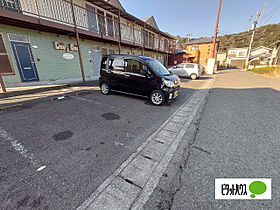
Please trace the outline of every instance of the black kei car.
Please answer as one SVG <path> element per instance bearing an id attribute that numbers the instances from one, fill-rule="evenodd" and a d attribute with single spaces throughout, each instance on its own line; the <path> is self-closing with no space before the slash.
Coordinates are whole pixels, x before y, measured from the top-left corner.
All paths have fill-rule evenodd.
<path id="1" fill-rule="evenodd" d="M 101 62 L 101 66 L 99 82 L 100 88 L 102 93 L 106 95 L 113 91 L 126 93 L 135 95 L 139 95 L 148 97 L 153 104 L 158 106 L 164 104 L 164 103 L 177 97 L 179 92 L 180 86 L 180 81 L 179 77 L 173 74 L 166 69 L 160 62 L 155 59 L 148 57 L 132 55 L 109 55 L 103 57 Z"/>

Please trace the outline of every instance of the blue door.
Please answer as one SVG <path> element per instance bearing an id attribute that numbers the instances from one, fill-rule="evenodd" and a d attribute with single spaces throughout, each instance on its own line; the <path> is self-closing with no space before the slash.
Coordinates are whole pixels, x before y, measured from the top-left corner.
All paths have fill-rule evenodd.
<path id="1" fill-rule="evenodd" d="M 32 53 L 30 44 L 29 43 L 11 42 L 13 51 L 17 63 L 18 69 L 23 83 L 24 82 L 39 81 L 39 79 L 36 66 L 34 60 Z"/>

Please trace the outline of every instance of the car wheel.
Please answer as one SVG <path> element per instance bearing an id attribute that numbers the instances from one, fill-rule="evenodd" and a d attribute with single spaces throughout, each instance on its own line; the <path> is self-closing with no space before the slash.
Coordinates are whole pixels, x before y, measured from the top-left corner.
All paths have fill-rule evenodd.
<path id="1" fill-rule="evenodd" d="M 159 106 L 165 103 L 165 96 L 162 91 L 158 90 L 153 91 L 150 95 L 150 100 L 154 105 Z"/>
<path id="2" fill-rule="evenodd" d="M 105 82 L 103 82 L 100 87 L 101 93 L 105 95 L 108 95 L 110 93 L 110 89 L 108 84 Z"/>
<path id="3" fill-rule="evenodd" d="M 192 80 L 196 80 L 197 79 L 197 75 L 195 74 L 191 74 L 190 77 Z"/>

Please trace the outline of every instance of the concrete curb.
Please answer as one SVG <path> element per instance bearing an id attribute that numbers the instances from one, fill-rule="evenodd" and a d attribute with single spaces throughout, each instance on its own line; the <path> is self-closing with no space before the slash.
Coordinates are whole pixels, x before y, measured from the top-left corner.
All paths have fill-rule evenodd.
<path id="1" fill-rule="evenodd" d="M 81 90 L 81 91 L 69 93 L 69 94 L 62 93 L 55 96 L 49 96 L 44 99 L 46 101 L 50 100 L 53 102 L 58 102 L 64 100 L 70 99 L 73 97 L 77 97 L 85 95 L 91 94 L 91 91 L 85 91 Z M 26 104 L 31 104 L 28 102 L 24 101 L 22 102 L 18 102 L 7 104 L 0 104 L 0 111 L 5 112 L 3 111 L 8 111 L 17 109 L 22 108 L 22 109 L 25 108 Z M 39 100 L 38 97 L 37 99 L 33 99 L 35 100 Z"/>
<path id="2" fill-rule="evenodd" d="M 61 85 L 51 86 L 49 88 L 49 86 L 37 88 L 27 90 L 17 91 L 2 93 L 0 93 L 0 99 L 7 98 L 11 97 L 24 95 L 27 94 L 33 94 L 47 91 L 63 89 L 63 88 L 67 88 L 77 86 L 95 85 L 99 84 L 98 83 L 98 81 L 89 81 L 91 82 L 79 83 L 74 83 Z"/>
<path id="3" fill-rule="evenodd" d="M 196 114 L 209 92 L 209 88 L 206 89 L 198 90 L 177 110 L 138 148 L 136 152 L 129 157 L 109 178 L 102 183 L 96 191 L 77 208 L 78 210 L 87 209 L 142 209 L 158 184 L 169 163 L 176 152 L 177 148 Z"/>
<path id="4" fill-rule="evenodd" d="M 70 87 L 70 85 L 68 84 L 66 85 L 61 85 L 49 87 L 44 87 L 31 89 L 27 90 L 17 91 L 2 93 L 0 95 L 0 99 L 8 98 L 10 97 L 19 96 L 27 94 L 31 94 L 43 92 L 48 91 L 54 90 L 58 90 L 64 88 Z"/>

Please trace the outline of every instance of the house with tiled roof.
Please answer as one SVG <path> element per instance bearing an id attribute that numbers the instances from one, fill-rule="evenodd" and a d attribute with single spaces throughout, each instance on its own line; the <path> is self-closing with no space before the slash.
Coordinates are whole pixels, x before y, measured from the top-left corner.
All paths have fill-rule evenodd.
<path id="1" fill-rule="evenodd" d="M 213 40 L 213 38 L 205 37 L 200 37 L 202 38 L 194 39 L 190 40 L 186 45 L 186 53 L 190 54 L 189 55 L 189 61 L 194 63 L 201 64 L 205 66 L 207 65 L 207 62 L 209 58 L 212 58 Z M 216 49 L 215 54 L 217 54 L 219 42 L 217 41 L 216 45 Z"/>

